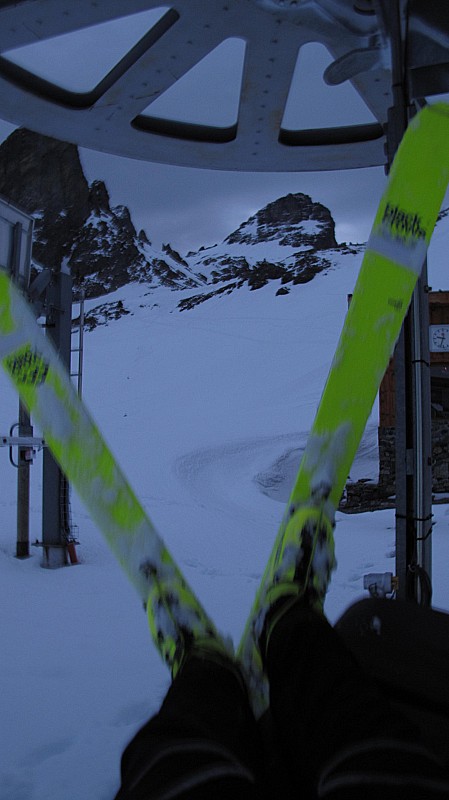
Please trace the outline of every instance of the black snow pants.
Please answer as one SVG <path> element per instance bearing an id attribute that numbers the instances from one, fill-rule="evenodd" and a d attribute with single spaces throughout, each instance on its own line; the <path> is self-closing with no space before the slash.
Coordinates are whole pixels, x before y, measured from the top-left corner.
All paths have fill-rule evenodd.
<path id="1" fill-rule="evenodd" d="M 256 724 L 244 688 L 236 672 L 222 664 L 191 657 L 171 686 L 159 712 L 136 735 L 124 752 L 121 765 L 122 784 L 115 800 L 252 800 L 266 798 L 305 800 L 320 798 L 331 800 L 435 800 L 449 797 L 449 779 L 441 765 L 421 740 L 419 731 L 393 711 L 375 684 L 361 669 L 336 632 L 322 616 L 295 603 L 277 622 L 269 641 L 266 664 L 270 687 L 270 712 Z"/>

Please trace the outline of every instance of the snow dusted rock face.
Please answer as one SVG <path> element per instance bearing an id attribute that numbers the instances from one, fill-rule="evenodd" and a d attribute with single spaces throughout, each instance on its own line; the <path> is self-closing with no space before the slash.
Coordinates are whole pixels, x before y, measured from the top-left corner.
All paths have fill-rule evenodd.
<path id="1" fill-rule="evenodd" d="M 216 294 L 225 294 L 247 283 L 251 290 L 265 286 L 270 281 L 276 281 L 277 294 L 288 294 L 290 284 L 306 283 L 320 272 L 331 267 L 336 250 L 343 249 L 336 241 L 334 221 L 328 209 L 305 194 L 298 193 L 288 195 L 269 204 L 245 222 L 221 244 L 189 254 L 188 258 L 193 270 L 204 278 L 208 284 L 221 284 L 214 292 L 186 300 L 179 306 L 184 310 Z"/>
<path id="2" fill-rule="evenodd" d="M 167 245 L 163 253 L 153 248 L 144 231 L 137 233 L 126 206 L 111 207 L 107 189 L 103 181 L 94 181 L 90 187 L 84 175 L 77 147 L 24 129 L 18 129 L 0 146 L 0 194 L 35 217 L 33 257 L 43 267 L 58 268 L 63 264 L 70 268 L 75 288 L 83 287 L 88 297 L 103 295 L 133 281 L 143 281 L 153 285 L 167 285 L 173 288 L 195 287 L 200 283 L 191 272 L 186 262 Z"/>
<path id="3" fill-rule="evenodd" d="M 70 145 L 36 134 L 24 129 L 15 130 L 0 147 L 0 194 L 35 217 L 33 256 L 45 266 L 59 265 L 64 257 L 68 256 L 73 238 L 89 214 L 89 187 L 82 171 L 77 149 Z"/>
<path id="4" fill-rule="evenodd" d="M 67 263 L 71 271 L 76 286 L 83 286 L 89 295 L 93 296 L 111 291 L 135 279 L 148 277 L 150 272 L 149 265 L 139 248 L 136 232 L 127 209 L 121 206 L 114 208 L 110 207 L 109 196 L 104 183 L 96 180 L 89 188 L 89 215 L 73 238 Z"/>
<path id="5" fill-rule="evenodd" d="M 76 290 L 83 287 L 87 297 L 101 296 L 132 282 L 143 282 L 152 287 L 167 286 L 173 289 L 199 288 L 199 293 L 180 302 L 179 309 L 186 310 L 216 295 L 225 295 L 245 285 L 253 291 L 271 283 L 276 294 L 288 294 L 292 285 L 310 282 L 318 273 L 330 268 L 346 246 L 336 244 L 335 225 L 329 210 L 303 193 L 289 194 L 270 203 L 243 223 L 220 244 L 183 256 L 164 243 L 161 250 L 153 247 L 144 231 L 136 232 L 127 206 L 111 207 L 109 194 L 103 181 L 98 180 L 89 185 L 83 171 L 76 146 L 19 128 L 0 147 L 0 193 L 35 217 L 35 238 L 32 256 L 39 265 L 58 269 L 62 264 L 70 269 Z"/>
<path id="6" fill-rule="evenodd" d="M 287 195 L 269 204 L 245 222 L 234 232 L 229 235 L 225 241 L 230 244 L 256 244 L 261 242 L 276 241 L 282 246 L 298 248 L 328 249 L 338 246 L 335 237 L 335 225 L 329 210 L 321 204 L 313 201 L 309 196 L 301 193 Z"/>

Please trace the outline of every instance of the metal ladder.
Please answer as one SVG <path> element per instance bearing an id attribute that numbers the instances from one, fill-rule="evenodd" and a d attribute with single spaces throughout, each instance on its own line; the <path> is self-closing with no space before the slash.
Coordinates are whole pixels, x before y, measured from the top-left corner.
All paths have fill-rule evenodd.
<path id="1" fill-rule="evenodd" d="M 84 289 L 80 290 L 79 302 L 80 310 L 78 328 L 72 328 L 72 337 L 78 333 L 78 346 L 70 348 L 72 355 L 76 353 L 78 357 L 76 367 L 70 373 L 71 377 L 76 379 L 77 391 L 80 399 L 82 395 L 83 363 L 84 347 L 84 319 L 85 315 L 84 311 L 85 295 Z"/>

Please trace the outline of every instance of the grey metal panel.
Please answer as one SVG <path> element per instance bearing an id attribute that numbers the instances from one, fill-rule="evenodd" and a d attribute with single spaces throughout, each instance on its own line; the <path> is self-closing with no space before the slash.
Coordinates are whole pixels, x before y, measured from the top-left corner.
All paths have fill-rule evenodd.
<path id="1" fill-rule="evenodd" d="M 0 198 L 0 266 L 11 272 L 22 287 L 27 288 L 30 272 L 30 265 L 34 219 L 12 203 Z"/>
<path id="2" fill-rule="evenodd" d="M 177 0 L 151 31 L 142 30 L 142 39 L 90 93 L 70 92 L 29 73 L 0 56 L 0 115 L 6 120 L 82 146 L 148 161 L 216 169 L 255 171 L 302 171 L 350 168 L 381 164 L 385 162 L 383 129 L 391 100 L 388 50 L 377 14 L 355 13 L 352 0 L 306 0 L 298 4 L 263 0 Z M 244 38 L 247 48 L 237 125 L 226 129 L 148 120 L 148 106 L 221 42 L 232 37 Z M 345 70 L 374 116 L 373 126 L 348 126 L 323 132 L 282 131 L 281 123 L 299 48 L 310 41 L 324 44 L 343 67 L 333 72 L 335 86 Z M 13 4 L 0 5 L 0 55 L 11 49 L 139 11 L 161 7 L 161 0 L 99 0 L 94 5 L 88 0 L 21 0 Z"/>
<path id="3" fill-rule="evenodd" d="M 410 0 L 409 8 L 410 14 L 410 20 L 408 28 L 408 44 L 407 48 L 408 76 L 411 94 L 415 97 L 430 96 L 449 92 L 449 6 L 446 0 Z"/>

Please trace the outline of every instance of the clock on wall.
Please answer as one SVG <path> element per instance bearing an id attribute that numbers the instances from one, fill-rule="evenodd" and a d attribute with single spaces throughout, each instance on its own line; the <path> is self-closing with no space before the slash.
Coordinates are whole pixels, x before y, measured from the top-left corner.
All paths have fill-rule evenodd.
<path id="1" fill-rule="evenodd" d="M 429 332 L 430 339 L 429 343 L 430 351 L 435 352 L 449 352 L 449 325 L 439 324 L 441 325 L 429 325 Z"/>

